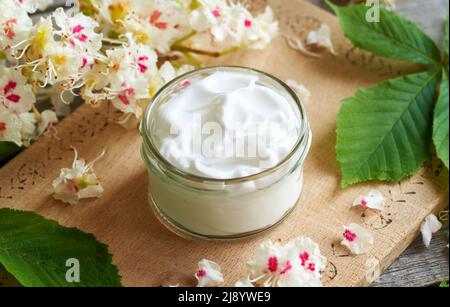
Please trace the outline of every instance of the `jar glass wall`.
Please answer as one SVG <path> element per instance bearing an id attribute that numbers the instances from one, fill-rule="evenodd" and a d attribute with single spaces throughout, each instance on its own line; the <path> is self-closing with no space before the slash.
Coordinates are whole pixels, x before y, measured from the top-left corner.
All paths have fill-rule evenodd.
<path id="1" fill-rule="evenodd" d="M 243 67 L 212 67 L 194 71 L 177 78 L 169 83 L 156 94 L 146 111 L 141 126 L 143 141 L 141 155 L 148 168 L 149 176 L 149 201 L 160 221 L 171 230 L 178 234 L 207 239 L 238 239 L 258 233 L 277 224 L 287 216 L 296 205 L 301 194 L 303 183 L 303 164 L 311 145 L 311 132 L 303 104 L 295 93 L 282 81 L 266 73 Z M 159 108 L 175 95 L 183 91 L 187 82 L 192 83 L 210 76 L 216 72 L 236 72 L 258 76 L 257 83 L 274 91 L 283 96 L 290 105 L 298 122 L 298 139 L 290 152 L 279 163 L 256 174 L 239 178 L 223 179 L 198 176 L 176 167 L 163 157 L 155 144 L 154 134 L 155 128 L 155 117 Z"/>

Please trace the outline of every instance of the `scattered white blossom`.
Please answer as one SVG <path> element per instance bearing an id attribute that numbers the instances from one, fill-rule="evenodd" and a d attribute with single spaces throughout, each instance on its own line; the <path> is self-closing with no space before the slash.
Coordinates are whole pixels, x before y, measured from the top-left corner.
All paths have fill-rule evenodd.
<path id="1" fill-rule="evenodd" d="M 421 227 L 421 231 L 423 242 L 426 247 L 429 247 L 432 239 L 433 235 L 442 228 L 442 224 L 435 215 L 431 214 L 430 215 L 426 217 L 425 221 L 422 223 Z"/>
<path id="2" fill-rule="evenodd" d="M 334 49 L 331 38 L 331 32 L 330 27 L 326 24 L 323 23 L 318 30 L 314 31 L 310 31 L 307 36 L 307 45 L 314 48 L 315 49 L 321 49 L 323 48 L 329 50 L 333 55 L 337 55 L 337 54 Z"/>
<path id="3" fill-rule="evenodd" d="M 343 246 L 347 247 L 350 252 L 355 255 L 366 254 L 374 244 L 374 239 L 371 233 L 370 233 L 365 229 L 359 225 L 353 223 L 347 226 L 344 226 L 344 230 L 343 235 L 344 239 L 340 242 Z"/>
<path id="4" fill-rule="evenodd" d="M 297 81 L 293 80 L 288 80 L 287 79 L 286 84 L 294 90 L 300 99 L 303 103 L 307 104 L 310 96 L 311 95 L 309 90 L 302 84 L 299 84 Z"/>
<path id="5" fill-rule="evenodd" d="M 101 196 L 103 189 L 97 177 L 94 172 L 93 167 L 94 163 L 104 155 L 104 151 L 95 159 L 89 163 L 87 163 L 81 159 L 79 161 L 77 152 L 74 147 L 75 157 L 71 168 L 65 168 L 61 169 L 59 177 L 54 180 L 52 185 L 54 190 L 53 197 L 58 200 L 71 204 L 77 204 L 81 198 L 97 198 Z"/>
<path id="6" fill-rule="evenodd" d="M 320 253 L 319 246 L 309 238 L 301 237 L 289 241 L 285 246 L 277 242 L 267 241 L 263 242 L 258 248 L 255 259 L 247 263 L 247 274 L 234 285 L 240 287 L 260 286 L 269 287 L 313 287 L 322 286 L 321 280 L 321 272 L 325 269 L 327 262 L 326 258 Z"/>
<path id="7" fill-rule="evenodd" d="M 302 53 L 303 54 L 316 58 L 320 58 L 320 54 L 313 52 L 309 51 L 303 44 L 301 39 L 298 37 L 285 33 L 280 33 L 280 36 L 286 39 L 286 41 L 289 47 Z"/>
<path id="8" fill-rule="evenodd" d="M 384 210 L 384 198 L 381 192 L 377 190 L 370 190 L 367 194 L 363 196 L 359 196 L 355 199 L 353 203 L 353 207 L 357 206 L 361 206 L 365 208 L 368 208 L 381 211 Z"/>
<path id="9" fill-rule="evenodd" d="M 224 281 L 223 276 L 221 272 L 220 266 L 216 263 L 212 261 L 206 259 L 202 259 L 198 264 L 198 269 L 195 275 L 198 282 L 197 287 L 217 287 L 221 285 Z"/>

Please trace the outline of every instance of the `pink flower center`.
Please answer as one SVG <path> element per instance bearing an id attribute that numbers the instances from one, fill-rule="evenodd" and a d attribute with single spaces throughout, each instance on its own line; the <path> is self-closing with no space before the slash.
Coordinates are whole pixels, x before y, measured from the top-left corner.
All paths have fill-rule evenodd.
<path id="1" fill-rule="evenodd" d="M 291 265 L 290 261 L 286 261 L 286 263 L 284 267 L 280 272 L 280 275 L 282 275 L 286 273 L 290 270 L 292 269 L 292 265 Z"/>
<path id="2" fill-rule="evenodd" d="M 357 235 L 355 233 L 348 229 L 346 229 L 343 234 L 345 238 L 346 239 L 350 242 L 353 242 L 357 237 Z"/>
<path id="3" fill-rule="evenodd" d="M 252 25 L 252 21 L 248 19 L 246 19 L 244 23 L 244 24 L 246 28 L 250 28 Z"/>
<path id="4" fill-rule="evenodd" d="M 4 23 L 3 33 L 7 38 L 11 40 L 14 39 L 14 38 L 16 34 L 13 29 L 13 27 L 17 22 L 17 20 L 15 19 L 10 19 Z"/>
<path id="5" fill-rule="evenodd" d="M 0 132 L 2 132 L 6 130 L 6 123 L 2 122 L 0 122 Z"/>
<path id="6" fill-rule="evenodd" d="M 77 36 L 76 35 L 76 39 L 77 39 L 82 42 L 86 42 L 88 38 L 88 36 L 84 34 L 82 34 Z"/>
<path id="7" fill-rule="evenodd" d="M 138 63 L 139 69 L 141 73 L 145 73 L 148 69 L 149 68 L 145 65 L 140 63 Z"/>
<path id="8" fill-rule="evenodd" d="M 221 16 L 221 14 L 219 8 L 217 8 L 213 10 L 212 11 L 213 16 L 217 18 Z"/>
<path id="9" fill-rule="evenodd" d="M 118 95 L 118 99 L 125 105 L 129 105 L 130 103 L 129 97 L 130 99 L 130 97 L 135 95 L 135 90 L 132 88 L 128 88 L 126 89 Z"/>
<path id="10" fill-rule="evenodd" d="M 141 73 L 145 73 L 148 69 L 148 66 L 142 63 L 143 62 L 148 60 L 149 58 L 146 56 L 140 56 L 138 59 L 138 66 Z"/>
<path id="11" fill-rule="evenodd" d="M 278 269 L 278 261 L 277 257 L 273 256 L 271 257 L 269 257 L 267 265 L 268 266 L 268 270 L 273 273 L 277 271 Z"/>
<path id="12" fill-rule="evenodd" d="M 167 29 L 167 24 L 168 23 L 159 21 L 160 16 L 161 18 L 162 12 L 158 10 L 154 10 L 150 17 L 150 23 L 157 28 L 161 30 L 163 30 Z"/>
<path id="13" fill-rule="evenodd" d="M 187 87 L 191 85 L 191 82 L 188 80 L 187 80 L 182 83 L 181 84 L 182 87 Z"/>
<path id="14" fill-rule="evenodd" d="M 309 254 L 308 252 L 304 252 L 300 254 L 299 257 L 301 261 L 301 265 L 304 266 L 306 265 L 306 263 L 309 259 Z"/>
<path id="15" fill-rule="evenodd" d="M 199 269 L 201 270 L 198 270 L 197 274 L 199 277 L 203 277 L 206 276 L 206 271 L 203 269 Z"/>
<path id="16" fill-rule="evenodd" d="M 6 95 L 6 99 L 14 103 L 18 103 L 20 101 L 21 97 L 19 95 L 11 94 L 7 96 Z"/>
<path id="17" fill-rule="evenodd" d="M 78 190 L 78 188 L 76 184 L 73 180 L 67 180 L 66 184 L 65 185 L 66 190 L 71 193 L 76 193 Z"/>
<path id="18" fill-rule="evenodd" d="M 78 25 L 74 27 L 72 31 L 73 34 L 79 33 L 85 29 L 82 25 Z"/>
<path id="19" fill-rule="evenodd" d="M 15 89 L 17 85 L 17 83 L 13 81 L 9 81 L 4 87 L 3 89 L 4 93 L 4 95 L 8 94 L 9 93 Z"/>
<path id="20" fill-rule="evenodd" d="M 314 272 L 315 270 L 315 263 L 309 263 L 308 268 L 310 271 Z"/>
<path id="21" fill-rule="evenodd" d="M 367 201 L 364 199 L 361 200 L 361 204 L 363 207 L 367 207 Z"/>
<path id="22" fill-rule="evenodd" d="M 85 68 L 88 62 L 89 61 L 85 58 L 82 59 L 82 64 L 81 68 Z"/>

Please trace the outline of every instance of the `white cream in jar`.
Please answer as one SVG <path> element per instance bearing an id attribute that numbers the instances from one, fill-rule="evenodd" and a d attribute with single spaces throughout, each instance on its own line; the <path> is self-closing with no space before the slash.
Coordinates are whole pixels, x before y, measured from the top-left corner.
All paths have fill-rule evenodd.
<path id="1" fill-rule="evenodd" d="M 205 238 L 237 238 L 256 233 L 278 223 L 295 205 L 302 191 L 302 165 L 310 146 L 311 138 L 307 119 L 298 97 L 283 83 L 272 76 L 246 68 L 230 67 L 217 67 L 195 71 L 174 80 L 156 95 L 152 104 L 147 110 L 141 129 L 144 138 L 143 157 L 149 167 L 149 195 L 159 217 L 171 230 Z"/>

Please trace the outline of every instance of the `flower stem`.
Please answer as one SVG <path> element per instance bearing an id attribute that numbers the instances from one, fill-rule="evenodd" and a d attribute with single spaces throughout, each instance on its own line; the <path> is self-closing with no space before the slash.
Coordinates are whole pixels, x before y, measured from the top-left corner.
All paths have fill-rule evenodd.
<path id="1" fill-rule="evenodd" d="M 172 45 L 172 47 L 180 45 L 181 43 L 191 38 L 198 33 L 195 30 L 190 33 L 182 37 L 175 41 Z"/>
<path id="2" fill-rule="evenodd" d="M 185 46 L 174 45 L 172 48 L 173 51 L 178 51 L 183 53 L 187 52 L 188 53 L 192 53 L 206 56 L 213 57 L 220 57 L 222 53 L 218 52 L 214 52 L 196 49 L 194 48 L 185 47 Z"/>

